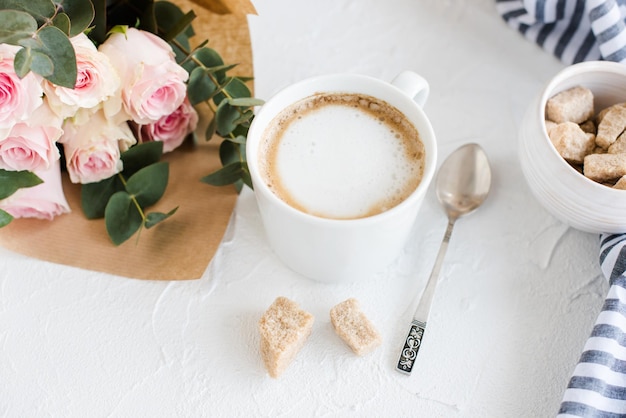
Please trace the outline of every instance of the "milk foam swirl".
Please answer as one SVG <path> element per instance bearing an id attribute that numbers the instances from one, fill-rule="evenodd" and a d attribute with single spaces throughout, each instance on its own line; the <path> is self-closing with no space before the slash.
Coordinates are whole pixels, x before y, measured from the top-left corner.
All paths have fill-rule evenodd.
<path id="1" fill-rule="evenodd" d="M 273 119 L 264 133 L 259 154 L 259 163 L 262 175 L 270 188 L 275 194 L 292 207 L 317 216 L 336 219 L 353 219 L 367 217 L 386 211 L 406 199 L 417 187 L 422 179 L 424 167 L 424 146 L 415 127 L 399 110 L 384 101 L 365 95 L 349 93 L 326 93 L 308 97 L 286 108 Z"/>

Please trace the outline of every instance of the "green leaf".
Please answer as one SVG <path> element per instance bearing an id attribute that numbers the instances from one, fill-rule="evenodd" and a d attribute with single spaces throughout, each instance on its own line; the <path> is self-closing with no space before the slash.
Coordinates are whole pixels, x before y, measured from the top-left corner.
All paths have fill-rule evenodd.
<path id="1" fill-rule="evenodd" d="M 167 162 L 158 162 L 141 169 L 128 179 L 126 185 L 126 191 L 135 197 L 142 208 L 150 206 L 157 202 L 163 195 L 167 186 L 169 175 L 169 166 Z"/>
<path id="2" fill-rule="evenodd" d="M 94 20 L 95 14 L 95 10 L 94 6 L 90 0 L 55 0 L 61 6 L 64 13 L 69 17 L 71 24 L 69 35 L 71 37 L 75 36 L 83 32 L 91 25 Z"/>
<path id="3" fill-rule="evenodd" d="M 229 137 L 225 138 L 226 141 L 241 145 L 245 145 L 247 141 L 246 137 L 242 135 L 240 135 L 233 138 Z"/>
<path id="4" fill-rule="evenodd" d="M 243 166 L 242 172 L 241 179 L 245 185 L 246 184 L 250 189 L 253 189 L 253 185 L 252 180 L 250 173 L 250 171 L 246 162 L 242 162 Z M 238 191 L 242 190 L 239 187 Z"/>
<path id="5" fill-rule="evenodd" d="M 217 87 L 202 67 L 196 67 L 190 74 L 187 90 L 190 103 L 193 105 L 209 100 L 211 96 L 217 89 Z"/>
<path id="6" fill-rule="evenodd" d="M 1 209 L 0 210 L 0 228 L 1 228 L 7 225 L 14 219 L 12 215 L 11 215 L 7 212 Z"/>
<path id="7" fill-rule="evenodd" d="M 237 78 L 232 78 L 228 84 L 223 89 L 226 94 L 224 93 L 219 94 L 215 96 L 214 101 L 216 104 L 220 103 L 225 99 L 227 99 L 226 95 L 232 98 L 248 98 L 251 96 L 251 92 L 247 86 L 241 79 Z"/>
<path id="8" fill-rule="evenodd" d="M 107 26 L 106 0 L 92 0 L 94 8 L 95 15 L 94 17 L 91 31 L 89 35 L 98 45 L 102 43 L 106 40 Z"/>
<path id="9" fill-rule="evenodd" d="M 200 182 L 215 186 L 222 186 L 234 183 L 239 180 L 245 178 L 249 178 L 249 171 L 246 163 L 238 162 L 231 163 L 212 173 L 202 178 Z"/>
<path id="10" fill-rule="evenodd" d="M 183 26 L 181 23 L 182 20 L 188 19 L 188 15 L 194 11 L 192 11 L 186 15 L 182 11 L 178 6 L 168 1 L 157 1 L 155 4 L 155 15 L 159 30 L 159 33 L 164 33 L 172 31 L 173 27 L 182 26 L 185 32 L 181 31 L 187 39 L 195 35 L 193 28 L 189 23 Z"/>
<path id="11" fill-rule="evenodd" d="M 43 23 L 47 18 L 51 18 L 55 14 L 56 10 L 54 4 L 51 0 L 30 0 L 26 1 L 22 0 L 0 0 L 0 9 L 11 9 L 25 12 L 32 16 L 39 22 Z M 6 22 L 2 19 L 3 24 Z"/>
<path id="12" fill-rule="evenodd" d="M 110 199 L 106 207 L 105 214 L 105 225 L 109 236 L 115 245 L 119 245 L 124 242 L 134 234 L 141 226 L 143 221 L 141 215 L 137 209 L 130 195 L 123 190 L 114 194 Z"/>
<path id="13" fill-rule="evenodd" d="M 232 132 L 236 128 L 237 124 L 234 122 L 239 118 L 240 114 L 238 109 L 230 105 L 227 100 L 223 100 L 218 106 L 215 115 L 217 126 L 217 131 L 221 136 L 225 136 Z"/>
<path id="14" fill-rule="evenodd" d="M 0 26 L 0 43 L 4 43 L 18 45 L 20 39 L 29 38 L 36 32 L 38 25 L 35 19 L 29 14 L 25 12 L 14 10 L 0 10 L 0 22 L 3 22 Z"/>
<path id="15" fill-rule="evenodd" d="M 233 106 L 248 107 L 259 106 L 264 104 L 264 101 L 261 99 L 246 97 L 237 97 L 229 99 L 228 100 L 229 104 Z"/>
<path id="16" fill-rule="evenodd" d="M 215 117 L 212 117 L 207 127 L 207 129 L 205 133 L 205 139 L 206 141 L 210 141 L 215 134 L 216 132 L 217 126 L 217 122 Z"/>
<path id="17" fill-rule="evenodd" d="M 53 25 L 58 28 L 65 34 L 69 36 L 70 36 L 70 28 L 72 23 L 68 15 L 64 13 L 58 13 L 53 20 Z"/>
<path id="18" fill-rule="evenodd" d="M 193 53 L 193 57 L 202 64 L 205 68 L 220 67 L 224 65 L 223 59 L 221 57 L 213 48 L 203 47 L 198 49 Z M 191 60 L 186 62 L 183 66 L 190 74 L 193 69 L 200 66 Z M 218 83 L 223 83 L 225 76 L 225 71 L 222 70 L 215 73 Z"/>
<path id="19" fill-rule="evenodd" d="M 238 125 L 244 124 L 250 121 L 254 115 L 253 111 L 251 110 L 247 110 L 240 112 L 240 116 L 232 122 L 235 124 Z"/>
<path id="20" fill-rule="evenodd" d="M 40 52 L 36 51 L 32 51 L 32 61 L 30 64 L 30 69 L 34 72 L 44 77 L 48 77 L 53 75 L 54 71 L 54 64 L 50 58 L 46 55 Z"/>
<path id="21" fill-rule="evenodd" d="M 81 187 L 81 207 L 87 219 L 98 219 L 105 216 L 105 209 L 111 196 L 117 192 L 125 190 L 123 184 L 117 174 L 107 179 L 94 183 L 83 184 Z"/>
<path id="22" fill-rule="evenodd" d="M 0 200 L 9 197 L 19 189 L 24 188 L 33 187 L 44 182 L 38 177 L 38 176 L 31 172 L 27 171 L 11 171 L 0 169 Z"/>
<path id="23" fill-rule="evenodd" d="M 196 14 L 191 10 L 176 21 L 175 21 L 173 25 L 169 27 L 163 37 L 168 42 L 176 38 L 180 34 L 185 32 L 186 28 L 189 27 L 192 22 L 196 17 Z"/>
<path id="24" fill-rule="evenodd" d="M 34 50 L 48 56 L 52 62 L 53 66 L 53 73 L 48 76 L 42 74 L 42 76 L 54 84 L 69 88 L 74 88 L 76 82 L 77 74 L 76 59 L 74 49 L 68 37 L 59 29 L 53 26 L 47 26 L 38 31 L 38 37 L 41 42 L 41 47 Z"/>
<path id="25" fill-rule="evenodd" d="M 236 162 L 243 161 L 243 155 L 241 151 L 242 147 L 245 151 L 245 147 L 243 147 L 239 144 L 233 141 L 225 140 L 220 144 L 219 151 L 220 160 L 223 166 Z"/>
<path id="26" fill-rule="evenodd" d="M 148 229 L 165 220 L 173 215 L 178 209 L 178 206 L 166 214 L 158 212 L 151 212 L 146 215 L 146 220 L 144 226 Z"/>
<path id="27" fill-rule="evenodd" d="M 18 77 L 22 78 L 26 76 L 30 71 L 33 59 L 30 48 L 23 48 L 18 50 L 15 56 L 14 61 L 14 70 Z"/>
<path id="28" fill-rule="evenodd" d="M 130 148 L 128 150 L 121 154 L 121 159 L 123 163 L 123 175 L 128 178 L 141 169 L 156 162 L 160 161 L 163 151 L 163 143 L 160 141 L 155 141 L 151 142 L 148 142 L 137 145 Z"/>

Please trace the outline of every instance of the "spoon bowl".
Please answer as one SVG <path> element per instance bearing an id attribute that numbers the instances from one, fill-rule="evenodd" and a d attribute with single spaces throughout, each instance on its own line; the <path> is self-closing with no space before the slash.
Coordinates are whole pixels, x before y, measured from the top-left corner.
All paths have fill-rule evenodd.
<path id="1" fill-rule="evenodd" d="M 491 184 L 491 171 L 488 159 L 483 149 L 478 144 L 470 143 L 457 148 L 442 164 L 437 175 L 436 186 L 436 194 L 448 217 L 448 225 L 445 233 L 429 279 L 420 299 L 396 368 L 398 371 L 408 374 L 412 371 L 423 337 L 439 274 L 447 249 L 453 228 L 457 219 L 474 211 L 483 203 L 489 192 Z"/>
<path id="2" fill-rule="evenodd" d="M 491 172 L 489 162 L 485 153 L 481 146 L 472 142 L 460 147 L 447 158 L 440 167 L 436 182 L 436 194 L 448 217 L 458 218 L 474 211 L 483 203 L 489 193 L 491 182 Z"/>

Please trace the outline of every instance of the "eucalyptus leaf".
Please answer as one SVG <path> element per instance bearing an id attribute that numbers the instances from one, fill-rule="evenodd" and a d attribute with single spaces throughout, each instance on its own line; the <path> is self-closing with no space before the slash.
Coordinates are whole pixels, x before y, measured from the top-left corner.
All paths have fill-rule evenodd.
<path id="1" fill-rule="evenodd" d="M 48 77 L 53 75 L 54 71 L 54 64 L 50 58 L 50 57 L 38 51 L 33 50 L 32 53 L 32 60 L 30 65 L 30 69 L 34 72 L 44 77 Z"/>
<path id="2" fill-rule="evenodd" d="M 165 32 L 171 31 L 173 27 L 178 25 L 178 22 L 186 16 L 176 4 L 168 1 L 156 1 L 154 10 L 156 19 L 159 30 Z M 192 26 L 189 24 L 184 29 L 184 36 L 188 38 L 194 37 L 195 33 Z"/>
<path id="3" fill-rule="evenodd" d="M 169 164 L 166 162 L 158 162 L 143 168 L 131 176 L 126 183 L 126 191 L 135 197 L 137 201 L 142 208 L 149 207 L 158 201 L 163 195 L 167 186 L 169 175 Z"/>
<path id="4" fill-rule="evenodd" d="M 235 129 L 237 125 L 235 121 L 239 118 L 240 114 L 239 110 L 237 108 L 230 105 L 227 100 L 223 100 L 218 106 L 215 114 L 217 126 L 217 132 L 222 136 L 228 135 L 230 133 Z"/>
<path id="5" fill-rule="evenodd" d="M 50 0 L 0 0 L 0 9 L 4 10 L 9 9 L 17 10 L 25 12 L 34 17 L 39 22 L 43 23 L 47 18 L 51 18 L 55 13 L 56 9 L 53 2 Z"/>
<path id="6" fill-rule="evenodd" d="M 232 137 L 225 138 L 225 141 L 234 143 L 236 144 L 245 145 L 247 141 L 246 137 L 242 135 L 238 135 L 237 137 L 231 138 Z"/>
<path id="7" fill-rule="evenodd" d="M 106 40 L 107 26 L 107 9 L 106 4 L 107 0 L 91 0 L 94 7 L 94 17 L 89 35 L 98 45 L 102 43 Z"/>
<path id="8" fill-rule="evenodd" d="M 229 104 L 233 106 L 247 107 L 251 107 L 263 105 L 264 101 L 260 99 L 247 97 L 236 97 L 228 99 Z"/>
<path id="9" fill-rule="evenodd" d="M 240 116 L 232 122 L 238 125 L 246 123 L 250 121 L 254 115 L 253 111 L 251 110 L 240 111 Z"/>
<path id="10" fill-rule="evenodd" d="M 211 95 L 217 90 L 217 86 L 215 84 L 206 73 L 202 67 L 196 67 L 191 73 L 189 77 L 187 91 L 189 100 L 192 106 L 210 99 Z"/>
<path id="11" fill-rule="evenodd" d="M 0 10 L 0 22 L 3 22 L 0 26 L 0 43 L 5 43 L 14 45 L 18 45 L 20 40 L 31 37 L 36 31 L 38 27 L 37 21 L 29 14 L 23 11 L 11 10 Z"/>
<path id="12" fill-rule="evenodd" d="M 53 22 L 54 26 L 58 28 L 65 34 L 69 36 L 70 34 L 70 27 L 72 23 L 68 15 L 64 13 L 59 13 L 54 17 Z"/>
<path id="13" fill-rule="evenodd" d="M 0 210 L 0 228 L 1 228 L 7 225 L 14 219 L 12 215 L 11 215 L 7 212 L 1 209 Z"/>
<path id="14" fill-rule="evenodd" d="M 251 93 L 249 89 L 246 85 L 241 79 L 234 77 L 225 86 L 222 93 L 215 96 L 214 101 L 216 104 L 221 103 L 224 99 L 231 98 L 246 98 L 251 96 Z"/>
<path id="15" fill-rule="evenodd" d="M 14 70 L 17 76 L 21 78 L 25 77 L 30 71 L 33 59 L 32 52 L 31 48 L 23 48 L 18 50 L 15 56 L 14 61 Z"/>
<path id="16" fill-rule="evenodd" d="M 143 220 L 141 215 L 137 209 L 130 195 L 123 190 L 112 195 L 105 209 L 105 224 L 108 234 L 115 245 L 119 245 L 124 242 L 140 229 L 142 225 Z"/>
<path id="17" fill-rule="evenodd" d="M 55 0 L 61 7 L 64 13 L 68 16 L 71 21 L 69 36 L 72 37 L 84 32 L 93 22 L 95 15 L 95 10 L 94 5 L 91 0 Z"/>
<path id="18" fill-rule="evenodd" d="M 147 229 L 151 228 L 161 222 L 167 219 L 173 215 L 178 209 L 177 207 L 167 213 L 155 212 L 148 213 L 145 220 L 144 225 Z"/>
<path id="19" fill-rule="evenodd" d="M 242 146 L 234 142 L 228 140 L 224 140 L 220 145 L 219 150 L 219 154 L 220 160 L 223 166 L 236 162 L 239 162 L 243 160 L 243 156 L 241 150 Z"/>
<path id="20" fill-rule="evenodd" d="M 217 75 L 219 73 L 223 73 L 228 71 L 236 67 L 237 67 L 238 64 L 230 64 L 226 65 L 221 65 L 209 67 L 206 67 L 206 72 L 209 74 L 213 74 Z"/>
<path id="21" fill-rule="evenodd" d="M 38 37 L 42 44 L 40 48 L 34 50 L 48 56 L 53 64 L 53 74 L 44 77 L 52 83 L 61 86 L 69 88 L 74 88 L 77 76 L 76 58 L 74 49 L 68 37 L 59 29 L 53 26 L 45 26 L 38 33 Z"/>
<path id="22" fill-rule="evenodd" d="M 209 122 L 207 128 L 205 132 L 205 139 L 206 141 L 210 141 L 212 139 L 216 132 L 217 126 L 217 121 L 214 115 Z"/>
<path id="23" fill-rule="evenodd" d="M 27 171 L 11 171 L 0 169 L 0 200 L 9 197 L 19 189 L 24 188 L 33 187 L 44 182 L 38 176 L 31 172 Z"/>
<path id="24" fill-rule="evenodd" d="M 107 204 L 112 195 L 119 191 L 124 191 L 124 185 L 116 174 L 115 175 L 107 179 L 94 183 L 83 184 L 81 187 L 81 205 L 83 212 L 87 219 L 98 219 L 104 217 Z"/>
<path id="25" fill-rule="evenodd" d="M 123 176 L 130 177 L 135 173 L 144 167 L 157 162 L 161 159 L 163 152 L 163 142 L 159 141 L 155 141 L 151 142 L 146 142 L 132 147 L 120 155 L 123 163 Z"/>
<path id="26" fill-rule="evenodd" d="M 251 176 L 249 168 L 246 162 L 243 162 L 242 172 L 241 175 L 241 179 L 243 182 L 245 184 L 252 189 L 253 189 L 253 185 Z"/>
<path id="27" fill-rule="evenodd" d="M 229 164 L 214 172 L 202 178 L 200 182 L 215 186 L 222 186 L 234 183 L 246 176 L 245 171 L 248 170 L 247 165 L 241 162 L 235 162 Z"/>
<path id="28" fill-rule="evenodd" d="M 163 39 L 169 42 L 175 38 L 182 33 L 184 33 L 186 28 L 189 27 L 192 22 L 196 17 L 196 15 L 193 11 L 189 11 L 189 12 L 176 21 L 174 25 L 168 28 L 167 32 L 163 35 Z"/>
<path id="29" fill-rule="evenodd" d="M 190 74 L 194 68 L 202 66 L 206 68 L 219 67 L 224 65 L 223 59 L 221 57 L 214 49 L 207 47 L 203 47 L 197 49 L 193 54 L 193 60 L 187 61 L 183 66 Z M 225 77 L 225 71 L 222 70 L 215 73 L 218 83 L 222 84 Z"/>

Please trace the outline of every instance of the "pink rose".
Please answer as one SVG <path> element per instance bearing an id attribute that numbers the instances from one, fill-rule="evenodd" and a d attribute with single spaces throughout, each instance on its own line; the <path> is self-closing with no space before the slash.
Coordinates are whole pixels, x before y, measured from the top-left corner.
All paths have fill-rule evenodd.
<path id="1" fill-rule="evenodd" d="M 174 112 L 181 104 L 186 96 L 186 81 L 188 77 L 186 70 L 176 63 L 174 52 L 166 42 L 154 34 L 129 27 L 125 33 L 114 33 L 99 47 L 100 51 L 106 54 L 121 78 L 121 97 L 123 106 L 130 119 L 141 125 L 148 124 Z"/>
<path id="2" fill-rule="evenodd" d="M 44 90 L 51 107 L 58 115 L 64 118 L 74 116 L 79 109 L 89 109 L 94 110 L 102 103 L 115 96 L 120 86 L 120 80 L 114 68 L 106 55 L 98 51 L 94 44 L 85 34 L 82 33 L 70 39 L 76 53 L 77 73 L 77 79 L 74 89 L 57 86 L 47 81 L 43 83 Z"/>
<path id="3" fill-rule="evenodd" d="M 68 119 L 63 126 L 65 132 L 59 141 L 64 147 L 67 168 L 71 181 L 75 183 L 88 183 L 97 182 L 110 177 L 121 171 L 123 167 L 120 158 L 120 152 L 125 150 L 136 141 L 127 123 L 117 124 L 111 120 L 104 117 L 102 110 L 94 114 L 86 123 L 78 124 Z"/>
<path id="4" fill-rule="evenodd" d="M 44 170 L 34 172 L 45 182 L 33 187 L 20 189 L 6 199 L 0 201 L 0 208 L 11 214 L 15 218 L 37 218 L 51 220 L 56 216 L 61 214 L 70 212 L 70 208 L 63 192 L 61 179 L 60 160 L 56 159 L 49 168 Z"/>
<path id="5" fill-rule="evenodd" d="M 14 70 L 14 58 L 16 53 L 20 48 L 15 46 L 4 44 L 0 44 L 0 129 L 2 132 L 0 136 L 6 136 L 6 130 L 18 122 L 26 120 L 43 102 L 42 98 L 43 94 L 40 78 L 30 71 L 22 80 L 17 75 Z"/>
<path id="6" fill-rule="evenodd" d="M 198 121 L 198 115 L 196 111 L 186 98 L 185 101 L 172 114 L 162 117 L 158 121 L 148 125 L 141 125 L 141 141 L 145 142 L 152 141 L 159 141 L 163 142 L 163 152 L 169 152 L 179 147 L 187 136 L 196 129 Z"/>
<path id="7" fill-rule="evenodd" d="M 13 126 L 6 137 L 0 140 L 0 168 L 13 171 L 25 170 L 30 171 L 47 170 L 61 156 L 55 143 L 63 133 L 61 128 L 62 120 L 54 115 L 45 103 L 37 109 L 27 121 L 19 122 Z"/>

